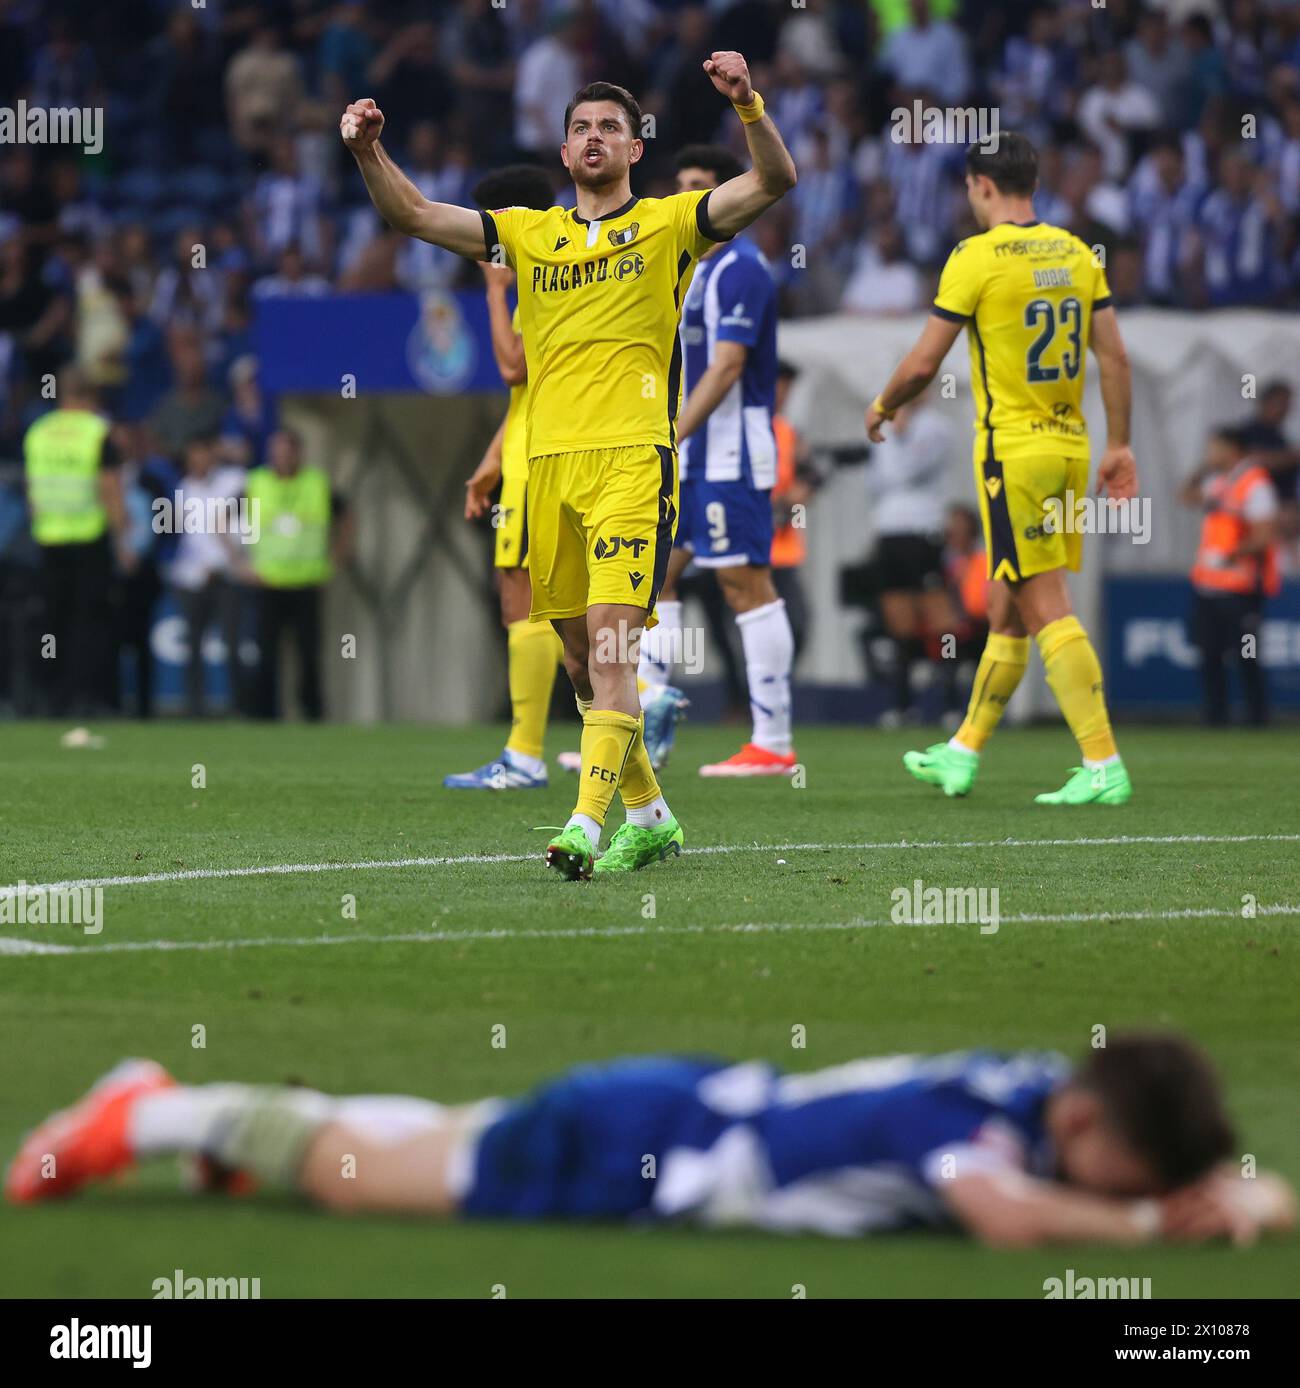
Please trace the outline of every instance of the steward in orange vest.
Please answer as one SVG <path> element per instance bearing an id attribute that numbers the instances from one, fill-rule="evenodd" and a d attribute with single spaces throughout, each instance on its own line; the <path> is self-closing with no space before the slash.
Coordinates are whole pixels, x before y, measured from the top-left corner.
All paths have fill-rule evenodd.
<path id="1" fill-rule="evenodd" d="M 1231 656 L 1239 671 L 1250 723 L 1260 725 L 1268 721 L 1268 701 L 1260 638 L 1264 599 L 1276 595 L 1280 587 L 1276 531 L 1279 502 L 1268 471 L 1250 458 L 1247 439 L 1237 427 L 1221 427 L 1211 435 L 1204 465 L 1183 485 L 1182 498 L 1186 504 L 1199 506 L 1204 513 L 1199 545 L 1190 576 L 1195 593 L 1194 638 L 1201 649 L 1206 721 L 1214 726 L 1228 723 L 1226 656 Z"/>

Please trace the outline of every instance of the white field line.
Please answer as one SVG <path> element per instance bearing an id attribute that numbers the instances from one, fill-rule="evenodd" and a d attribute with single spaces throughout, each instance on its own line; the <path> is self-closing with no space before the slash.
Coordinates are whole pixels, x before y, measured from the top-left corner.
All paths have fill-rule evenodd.
<path id="1" fill-rule="evenodd" d="M 479 854 L 338 862 L 258 865 L 245 867 L 192 869 L 17 885 L 0 885 L 0 898 L 38 891 L 145 885 L 276 875 L 301 875 L 330 872 L 518 863 L 539 860 L 540 853 L 525 854 Z M 1238 844 L 1255 842 L 1300 843 L 1300 834 L 1255 834 L 1085 837 L 1050 839 L 1006 839 L 970 841 L 913 841 L 710 845 L 685 850 L 685 856 L 764 852 L 951 850 L 1068 847 L 1106 847 L 1156 845 Z"/>
<path id="2" fill-rule="evenodd" d="M 615 939 L 646 936 L 772 933 L 814 931 L 847 931 L 896 926 L 892 921 L 857 918 L 842 922 L 800 923 L 754 923 L 690 926 L 571 927 L 535 930 L 492 928 L 480 930 L 437 930 L 384 934 L 325 935 L 310 937 L 262 937 L 221 940 L 146 940 L 74 946 L 52 944 L 0 936 L 0 956 L 29 956 L 182 951 L 216 951 L 265 947 L 308 948 L 353 944 L 440 943 L 529 939 Z M 1163 911 L 1021 914 L 1000 917 L 999 925 L 1054 923 L 1081 924 L 1128 921 L 1170 921 L 1215 918 L 1241 919 L 1240 908 L 1183 908 Z M 1256 906 L 1257 916 L 1300 916 L 1300 902 Z"/>

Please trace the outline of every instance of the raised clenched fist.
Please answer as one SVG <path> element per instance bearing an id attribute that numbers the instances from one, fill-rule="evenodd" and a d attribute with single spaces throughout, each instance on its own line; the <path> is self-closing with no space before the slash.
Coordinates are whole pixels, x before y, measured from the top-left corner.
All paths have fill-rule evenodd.
<path id="1" fill-rule="evenodd" d="M 734 104 L 747 105 L 752 99 L 753 93 L 747 63 L 740 53 L 732 51 L 717 51 L 704 61 L 704 69 L 711 79 L 715 87 Z"/>
<path id="2" fill-rule="evenodd" d="M 372 145 L 379 139 L 384 123 L 384 117 L 372 98 L 363 98 L 349 104 L 340 119 L 340 133 L 344 143 L 351 149 L 356 150 Z"/>

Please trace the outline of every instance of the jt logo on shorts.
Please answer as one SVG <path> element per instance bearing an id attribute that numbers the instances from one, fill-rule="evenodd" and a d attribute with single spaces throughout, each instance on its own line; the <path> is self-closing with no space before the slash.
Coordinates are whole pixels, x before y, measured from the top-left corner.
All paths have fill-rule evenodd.
<path id="1" fill-rule="evenodd" d="M 637 538 L 630 539 L 620 536 L 613 536 L 607 540 L 599 536 L 594 547 L 595 559 L 601 560 L 615 556 L 625 549 L 633 559 L 638 559 L 643 551 L 649 544 L 649 540 Z"/>

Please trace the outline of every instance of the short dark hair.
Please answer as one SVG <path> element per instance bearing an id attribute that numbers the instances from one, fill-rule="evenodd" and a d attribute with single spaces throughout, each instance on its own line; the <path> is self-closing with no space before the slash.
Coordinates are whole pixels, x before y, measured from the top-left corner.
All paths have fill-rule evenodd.
<path id="1" fill-rule="evenodd" d="M 778 379 L 785 379 L 792 380 L 800 374 L 798 369 L 793 363 L 786 359 L 778 359 L 777 372 Z"/>
<path id="2" fill-rule="evenodd" d="M 1259 392 L 1259 399 L 1263 400 L 1283 393 L 1294 394 L 1290 382 L 1282 378 L 1273 378 L 1268 381 Z"/>
<path id="3" fill-rule="evenodd" d="M 1000 192 L 1008 194 L 1033 195 L 1038 179 L 1038 160 L 1033 144 L 1026 136 L 1014 131 L 1002 131 L 990 149 L 978 144 L 969 147 L 966 156 L 966 170 L 973 176 L 983 175 L 989 177 Z"/>
<path id="4" fill-rule="evenodd" d="M 523 207 L 544 211 L 555 204 L 554 191 L 549 178 L 540 167 L 523 163 L 506 166 L 488 173 L 475 186 L 471 195 L 482 209 L 489 210 L 511 207 Z"/>
<path id="5" fill-rule="evenodd" d="M 641 108 L 633 95 L 624 87 L 604 81 L 597 81 L 588 84 L 578 90 L 573 96 L 566 107 L 564 118 L 564 134 L 566 138 L 573 112 L 576 106 L 585 102 L 604 101 L 615 103 L 622 107 L 628 119 L 629 127 L 634 138 L 640 138 L 642 122 Z"/>
<path id="6" fill-rule="evenodd" d="M 744 165 L 730 150 L 720 145 L 700 143 L 686 146 L 675 155 L 674 168 L 679 173 L 688 168 L 700 168 L 714 175 L 719 185 L 741 175 L 744 171 Z"/>
<path id="7" fill-rule="evenodd" d="M 1138 1155 L 1151 1163 L 1164 1189 L 1175 1188 L 1200 1178 L 1235 1149 L 1236 1137 L 1224 1107 L 1220 1082 L 1205 1054 L 1184 1038 L 1168 1034 L 1135 1032 L 1110 1037 L 1104 1047 L 1091 1052 L 1075 1073 L 1075 1083 L 1098 1097 L 1109 1122 Z"/>

